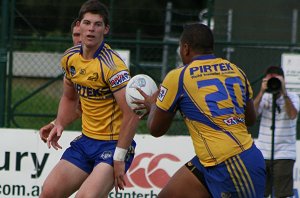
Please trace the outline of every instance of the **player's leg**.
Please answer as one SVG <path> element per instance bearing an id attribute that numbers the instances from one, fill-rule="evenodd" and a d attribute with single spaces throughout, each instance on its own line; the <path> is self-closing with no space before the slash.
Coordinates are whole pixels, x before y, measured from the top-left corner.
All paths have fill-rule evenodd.
<path id="1" fill-rule="evenodd" d="M 113 156 L 116 146 L 117 141 L 93 141 L 94 146 L 95 144 L 100 149 L 97 149 L 97 156 L 94 160 L 95 167 L 93 169 L 91 173 L 81 186 L 76 195 L 76 198 L 87 198 L 85 197 L 94 198 L 92 197 L 99 198 L 103 198 L 108 196 L 108 194 L 112 189 L 114 185 L 113 160 Z M 134 140 L 128 150 L 127 154 L 125 158 L 125 172 L 129 169 L 134 157 L 135 147 L 136 144 Z"/>
<path id="2" fill-rule="evenodd" d="M 80 186 L 85 179 L 87 178 L 88 174 L 76 166 L 71 163 L 67 161 L 62 159 L 58 163 L 53 169 L 48 176 L 45 181 L 42 188 L 42 192 L 40 196 L 40 198 L 45 198 L 64 197 L 68 197 L 74 193 Z"/>
<path id="3" fill-rule="evenodd" d="M 161 191 L 158 196 L 160 198 L 193 198 L 197 197 L 206 198 L 210 197 L 210 196 L 206 188 L 192 172 L 186 166 L 182 166 L 171 178 L 167 184 Z"/>
<path id="4" fill-rule="evenodd" d="M 114 182 L 113 170 L 112 166 L 106 163 L 101 163 L 97 165 L 89 176 L 84 182 L 81 186 L 76 195 L 76 198 L 87 198 L 85 197 L 94 198 L 103 198 L 107 197 L 108 193 L 112 190 Z"/>

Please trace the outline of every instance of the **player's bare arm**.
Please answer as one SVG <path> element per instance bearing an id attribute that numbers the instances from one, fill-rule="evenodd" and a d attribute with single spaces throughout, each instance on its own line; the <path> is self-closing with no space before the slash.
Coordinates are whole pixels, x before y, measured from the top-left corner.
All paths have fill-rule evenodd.
<path id="1" fill-rule="evenodd" d="M 76 110 L 78 103 L 78 96 L 74 88 L 72 83 L 68 79 L 64 78 L 63 87 L 63 94 L 60 101 L 57 117 L 55 121 L 55 125 L 53 129 L 51 131 L 47 139 L 47 144 L 50 149 L 51 145 L 54 149 L 61 149 L 61 147 L 58 143 L 58 142 L 65 127 L 67 126 L 76 119 L 78 118 L 77 109 Z"/>
<path id="2" fill-rule="evenodd" d="M 114 96 L 118 104 L 119 105 L 123 115 L 122 122 L 120 130 L 119 139 L 117 145 L 117 149 L 123 149 L 127 150 L 132 141 L 136 131 L 138 125 L 139 119 L 138 115 L 133 112 L 127 104 L 126 102 L 125 95 L 125 88 L 122 89 L 114 93 Z M 124 160 L 114 160 L 114 170 L 115 184 L 115 188 L 116 192 L 119 189 L 123 190 L 125 185 L 126 185 L 124 178 L 125 172 L 125 165 Z"/>
<path id="3" fill-rule="evenodd" d="M 246 105 L 245 114 L 245 121 L 247 126 L 253 126 L 251 125 L 255 124 L 256 120 L 256 113 L 254 105 L 252 98 L 251 100 L 247 101 Z"/>

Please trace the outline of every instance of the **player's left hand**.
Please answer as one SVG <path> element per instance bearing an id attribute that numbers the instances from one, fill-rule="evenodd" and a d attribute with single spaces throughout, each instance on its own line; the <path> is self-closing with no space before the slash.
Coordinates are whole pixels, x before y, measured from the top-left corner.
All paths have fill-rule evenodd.
<path id="1" fill-rule="evenodd" d="M 118 192 L 118 189 L 123 190 L 126 185 L 125 178 L 125 162 L 123 161 L 118 161 L 114 160 L 114 181 L 115 191 Z"/>
<path id="2" fill-rule="evenodd" d="M 285 81 L 283 77 L 284 76 L 276 76 L 276 78 L 278 78 L 280 80 L 281 84 L 281 93 L 284 95 L 288 94 L 286 92 Z"/>
<path id="3" fill-rule="evenodd" d="M 51 145 L 55 150 L 62 149 L 62 146 L 58 143 L 58 139 L 59 140 L 61 136 L 63 131 L 63 127 L 59 125 L 55 125 L 53 129 L 51 131 L 47 139 L 47 142 L 48 148 L 51 148 Z"/>

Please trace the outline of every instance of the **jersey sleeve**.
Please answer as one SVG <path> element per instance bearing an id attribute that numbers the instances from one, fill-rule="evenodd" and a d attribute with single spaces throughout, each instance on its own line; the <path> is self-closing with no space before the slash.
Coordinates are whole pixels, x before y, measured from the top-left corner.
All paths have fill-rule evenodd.
<path id="1" fill-rule="evenodd" d="M 248 78 L 247 78 L 245 73 L 240 69 L 239 70 L 239 71 L 242 75 L 244 79 L 245 83 L 244 81 L 246 88 L 246 101 L 251 100 L 249 99 L 253 99 L 253 90 L 249 81 Z"/>
<path id="2" fill-rule="evenodd" d="M 106 75 L 106 82 L 108 82 L 109 87 L 112 92 L 118 91 L 118 90 L 123 88 L 126 87 L 127 84 L 131 77 L 127 66 L 125 64 L 119 57 L 115 56 L 113 58 L 115 66 L 116 67 L 112 68 L 106 65 L 103 69 L 105 71 Z"/>
<path id="3" fill-rule="evenodd" d="M 70 48 L 66 50 L 61 59 L 61 65 L 62 71 L 64 75 L 67 79 L 71 79 L 71 73 L 74 72 L 74 67 L 73 67 L 69 65 L 67 64 L 69 64 L 69 60 L 77 54 L 80 50 L 81 46 L 79 45 L 77 46 L 75 46 Z M 73 68 L 73 72 L 72 70 Z"/>
<path id="4" fill-rule="evenodd" d="M 165 111 L 174 112 L 177 110 L 177 106 L 176 105 L 180 95 L 179 94 L 179 80 L 180 70 L 176 69 L 178 70 L 173 70 L 169 72 L 163 81 L 162 85 L 160 87 L 160 92 L 157 99 L 156 104 L 159 108 Z"/>
<path id="5" fill-rule="evenodd" d="M 67 61 L 68 59 L 65 53 L 64 55 L 61 59 L 61 68 L 64 75 L 67 79 L 70 79 L 70 73 L 67 68 Z"/>

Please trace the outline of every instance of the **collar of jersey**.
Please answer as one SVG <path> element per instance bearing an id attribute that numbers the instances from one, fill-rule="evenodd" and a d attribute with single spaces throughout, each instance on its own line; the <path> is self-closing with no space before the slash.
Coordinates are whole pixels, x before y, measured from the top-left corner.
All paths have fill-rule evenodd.
<path id="1" fill-rule="evenodd" d="M 193 60 L 200 60 L 215 59 L 216 58 L 214 54 L 209 54 L 205 55 L 200 55 L 193 58 Z"/>
<path id="2" fill-rule="evenodd" d="M 101 44 L 94 54 L 93 58 L 95 58 L 99 55 L 105 44 L 104 39 Z M 83 51 L 82 46 L 81 44 L 80 50 L 80 54 L 83 54 Z"/>

